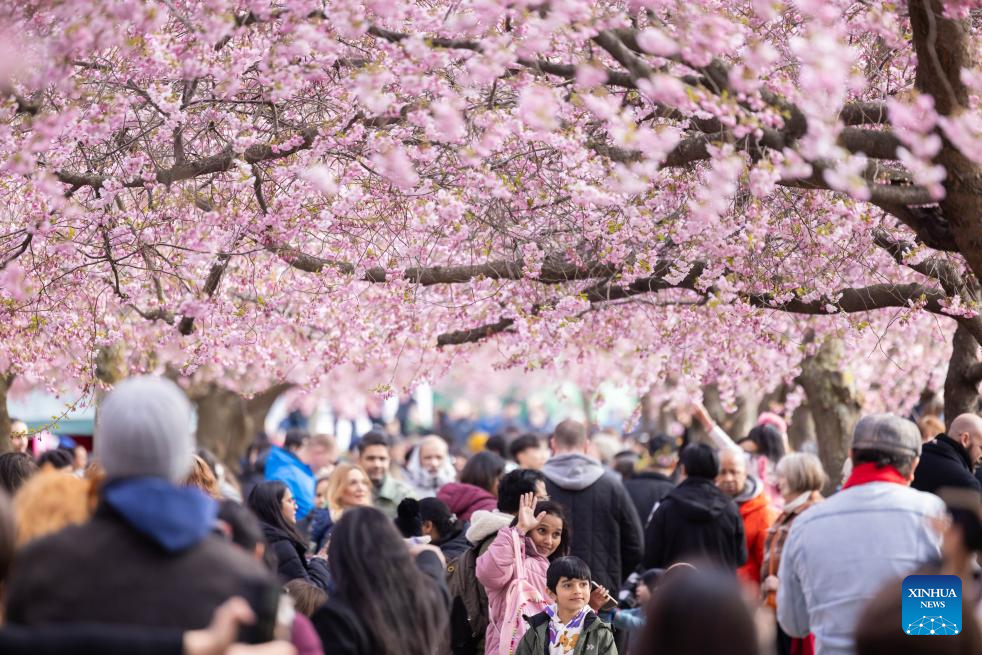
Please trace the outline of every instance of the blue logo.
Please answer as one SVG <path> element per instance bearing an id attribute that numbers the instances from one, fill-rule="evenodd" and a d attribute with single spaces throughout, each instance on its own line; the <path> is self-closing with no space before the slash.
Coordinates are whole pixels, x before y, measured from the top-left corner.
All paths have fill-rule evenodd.
<path id="1" fill-rule="evenodd" d="M 959 634 L 962 628 L 962 581 L 958 576 L 946 575 L 911 575 L 904 578 L 903 589 L 902 619 L 904 632 L 909 635 L 939 636 Z"/>

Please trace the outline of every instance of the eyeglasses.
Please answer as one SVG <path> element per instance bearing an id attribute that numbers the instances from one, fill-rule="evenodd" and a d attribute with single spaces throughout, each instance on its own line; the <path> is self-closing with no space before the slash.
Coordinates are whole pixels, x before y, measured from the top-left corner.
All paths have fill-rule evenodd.
<path id="1" fill-rule="evenodd" d="M 296 499 L 292 497 L 291 497 L 287 499 L 286 498 L 286 502 L 296 505 L 297 503 Z"/>

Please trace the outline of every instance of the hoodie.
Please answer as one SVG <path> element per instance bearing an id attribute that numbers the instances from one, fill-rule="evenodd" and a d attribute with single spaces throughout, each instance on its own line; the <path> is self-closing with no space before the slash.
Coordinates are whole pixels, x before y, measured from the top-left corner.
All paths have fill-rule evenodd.
<path id="1" fill-rule="evenodd" d="M 644 568 L 665 568 L 677 562 L 709 561 L 721 566 L 735 570 L 747 561 L 747 550 L 741 516 L 735 502 L 715 486 L 712 479 L 689 477 L 681 483 L 664 498 L 654 513 L 646 530 Z"/>
<path id="2" fill-rule="evenodd" d="M 738 576 L 752 586 L 757 587 L 760 580 L 760 570 L 764 556 L 764 549 L 768 532 L 781 512 L 771 505 L 768 495 L 764 493 L 764 485 L 752 476 L 748 476 L 744 490 L 735 500 L 739 507 L 740 514 L 743 521 L 748 559 L 737 571 Z"/>
<path id="3" fill-rule="evenodd" d="M 497 505 L 497 499 L 486 490 L 474 485 L 457 482 L 452 482 L 445 485 L 436 493 L 436 497 L 445 503 L 449 509 L 461 519 L 469 522 L 474 513 L 479 510 L 494 510 Z"/>
<path id="4" fill-rule="evenodd" d="M 432 497 L 445 485 L 452 482 L 456 479 L 456 471 L 449 456 L 445 459 L 440 469 L 434 474 L 424 469 L 420 460 L 420 447 L 415 447 L 405 468 L 406 479 L 416 491 L 419 498 Z"/>
<path id="5" fill-rule="evenodd" d="M 542 470 L 545 477 L 561 488 L 571 491 L 581 491 L 593 485 L 604 475 L 605 469 L 599 462 L 585 455 L 577 453 L 567 453 L 552 457 L 547 461 Z"/>

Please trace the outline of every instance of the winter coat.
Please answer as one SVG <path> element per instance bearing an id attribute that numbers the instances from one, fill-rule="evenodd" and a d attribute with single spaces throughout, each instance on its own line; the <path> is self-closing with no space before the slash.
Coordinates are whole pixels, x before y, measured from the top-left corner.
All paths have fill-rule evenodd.
<path id="1" fill-rule="evenodd" d="M 553 456 L 542 469 L 551 499 L 564 507 L 572 534 L 571 554 L 585 561 L 597 583 L 611 590 L 618 589 L 626 576 L 637 566 L 643 554 L 643 529 L 635 507 L 618 476 L 591 458 L 576 452 Z"/>
<path id="2" fill-rule="evenodd" d="M 592 611 L 588 611 L 584 619 L 584 626 L 571 655 L 617 655 L 617 650 L 612 629 Z M 524 617 L 529 626 L 514 655 L 549 655 L 548 637 L 549 617 L 544 611 L 531 617 Z"/>
<path id="3" fill-rule="evenodd" d="M 644 568 L 666 568 L 674 563 L 705 559 L 730 569 L 735 570 L 747 561 L 747 549 L 741 516 L 735 502 L 715 486 L 712 479 L 689 477 L 681 483 L 662 500 L 646 530 Z"/>
<path id="4" fill-rule="evenodd" d="M 940 537 L 932 526 L 932 520 L 945 515 L 945 506 L 939 497 L 892 482 L 874 481 L 843 489 L 795 519 L 782 551 L 777 602 L 777 619 L 788 636 L 801 637 L 813 632 L 817 655 L 853 655 L 855 627 L 867 603 L 889 580 L 911 574 L 921 563 L 940 559 Z"/>
<path id="5" fill-rule="evenodd" d="M 746 492 L 736 499 L 743 522 L 745 536 L 747 547 L 747 562 L 737 569 L 737 573 L 740 578 L 755 588 L 759 585 L 761 566 L 763 560 L 766 540 L 768 531 L 780 514 L 779 510 L 771 506 L 768 496 L 763 492 L 763 488 L 759 481 L 752 477 L 748 477 Z"/>
<path id="6" fill-rule="evenodd" d="M 293 537 L 279 527 L 266 523 L 261 523 L 268 550 L 275 556 L 277 564 L 277 573 L 282 581 L 286 582 L 296 579 L 300 579 L 316 585 L 327 592 L 330 584 L 330 575 L 325 561 L 320 558 L 313 558 L 308 561 L 306 557 L 307 551 L 305 544 L 295 541 Z"/>
<path id="7" fill-rule="evenodd" d="M 331 595 L 326 603 L 313 614 L 311 620 L 322 642 L 325 655 L 375 655 L 378 650 L 372 630 L 372 626 L 365 624 L 364 620 L 349 603 L 342 589 Z M 416 559 L 416 565 L 426 575 L 438 583 L 445 596 L 446 592 L 443 567 L 438 557 L 433 552 L 422 552 Z"/>
<path id="8" fill-rule="evenodd" d="M 464 521 L 469 521 L 475 511 L 480 510 L 492 511 L 497 507 L 497 499 L 486 490 L 471 484 L 452 482 L 443 486 L 437 493 L 436 498 L 444 502 L 451 511 Z"/>
<path id="9" fill-rule="evenodd" d="M 274 480 L 281 481 L 289 487 L 297 504 L 296 520 L 304 519 L 314 507 L 316 478 L 312 470 L 294 454 L 277 446 L 273 446 L 266 459 L 265 470 L 265 479 L 269 481 Z"/>
<path id="10" fill-rule="evenodd" d="M 466 538 L 472 544 L 478 544 L 483 541 L 488 537 L 497 534 L 501 528 L 510 526 L 515 520 L 515 516 L 497 510 L 487 511 L 479 510 L 473 514 L 470 524 L 466 531 Z"/>
<path id="11" fill-rule="evenodd" d="M 208 625 L 216 608 L 231 596 L 245 594 L 249 589 L 276 584 L 261 564 L 223 538 L 212 535 L 179 552 L 169 552 L 124 521 L 116 511 L 102 503 L 90 521 L 72 526 L 27 544 L 19 553 L 6 585 L 6 619 L 10 624 L 37 625 L 55 623 L 118 623 L 200 630 Z"/>
<path id="12" fill-rule="evenodd" d="M 467 541 L 464 529 L 460 529 L 432 543 L 433 545 L 439 547 L 445 558 L 448 563 L 460 556 L 465 551 L 471 547 L 470 543 Z"/>
<path id="13" fill-rule="evenodd" d="M 960 443 L 941 433 L 932 441 L 923 445 L 920 460 L 911 487 L 918 490 L 933 493 L 944 487 L 960 487 L 982 492 L 982 486 L 973 473 L 973 467 L 967 451 Z"/>
<path id="14" fill-rule="evenodd" d="M 549 564 L 549 560 L 538 553 L 530 539 L 513 526 L 501 529 L 486 552 L 477 559 L 476 570 L 476 578 L 486 589 L 489 605 L 489 623 L 486 634 L 485 653 L 498 653 L 501 630 L 509 626 L 502 626 L 507 603 L 507 592 L 510 584 L 516 577 L 514 542 L 517 541 L 525 563 L 526 579 L 546 597 L 546 574 Z"/>
<path id="15" fill-rule="evenodd" d="M 676 486 L 674 481 L 669 477 L 653 471 L 643 471 L 624 481 L 623 485 L 635 506 L 642 525 L 646 525 L 650 517 L 655 504 L 659 502 Z"/>
<path id="16" fill-rule="evenodd" d="M 390 475 L 386 475 L 379 487 L 373 486 L 373 503 L 375 507 L 381 510 L 391 519 L 396 519 L 398 506 L 405 498 L 416 498 L 417 494 L 411 485 Z"/>

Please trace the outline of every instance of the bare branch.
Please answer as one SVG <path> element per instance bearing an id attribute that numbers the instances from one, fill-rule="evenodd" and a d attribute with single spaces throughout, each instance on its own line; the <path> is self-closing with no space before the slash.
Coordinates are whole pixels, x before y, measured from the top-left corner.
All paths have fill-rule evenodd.
<path id="1" fill-rule="evenodd" d="M 901 145 L 899 140 L 892 132 L 862 129 L 853 127 L 845 127 L 838 138 L 838 143 L 854 154 L 861 152 L 872 158 L 893 160 L 897 159 L 896 149 Z"/>
<path id="2" fill-rule="evenodd" d="M 839 117 L 846 126 L 853 126 L 867 124 L 884 124 L 889 122 L 885 103 L 881 102 L 857 102 L 845 104 L 840 112 Z"/>
<path id="3" fill-rule="evenodd" d="M 158 171 L 155 177 L 157 182 L 167 185 L 205 175 L 226 172 L 232 168 L 235 156 L 230 148 L 219 153 L 182 164 L 177 164 L 169 169 Z M 286 157 L 311 147 L 319 129 L 314 126 L 306 126 L 295 134 L 301 138 L 301 143 L 288 149 L 277 150 L 270 144 L 257 144 L 247 148 L 241 158 L 248 164 L 272 161 Z M 86 186 L 99 190 L 107 178 L 97 175 L 58 171 L 54 174 L 63 183 L 81 187 Z M 147 184 L 142 178 L 124 182 L 123 186 L 129 188 L 142 188 Z"/>
<path id="4" fill-rule="evenodd" d="M 439 335 L 437 339 L 437 345 L 440 347 L 452 345 L 459 345 L 481 341 L 491 336 L 508 331 L 514 325 L 514 320 L 509 318 L 504 318 L 496 322 L 484 325 L 474 328 L 450 332 Z"/>
<path id="5" fill-rule="evenodd" d="M 32 242 L 33 238 L 33 233 L 29 233 L 13 253 L 2 261 L 0 264 L 0 270 L 4 270 L 7 266 L 23 254 L 28 248 Z"/>

